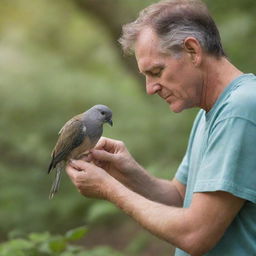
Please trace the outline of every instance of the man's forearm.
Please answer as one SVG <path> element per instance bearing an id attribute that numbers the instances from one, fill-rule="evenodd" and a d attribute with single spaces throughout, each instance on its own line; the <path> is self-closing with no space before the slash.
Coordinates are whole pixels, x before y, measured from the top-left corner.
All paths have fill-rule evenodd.
<path id="1" fill-rule="evenodd" d="M 157 178 L 151 175 L 145 170 L 141 166 L 140 168 L 133 171 L 131 177 L 123 182 L 125 186 L 126 186 L 135 192 L 149 199 L 163 204 L 181 207 L 183 203 L 183 199 L 179 192 L 175 186 L 172 181 Z"/>
<path id="2" fill-rule="evenodd" d="M 164 205 L 147 199 L 123 186 L 121 183 L 117 182 L 112 186 L 110 187 L 108 192 L 107 199 L 116 205 L 133 218 L 141 225 L 155 235 L 171 243 L 176 246 L 182 247 L 183 246 L 181 237 L 186 237 L 182 234 L 187 234 L 186 229 L 186 224 L 184 216 L 186 209 Z"/>

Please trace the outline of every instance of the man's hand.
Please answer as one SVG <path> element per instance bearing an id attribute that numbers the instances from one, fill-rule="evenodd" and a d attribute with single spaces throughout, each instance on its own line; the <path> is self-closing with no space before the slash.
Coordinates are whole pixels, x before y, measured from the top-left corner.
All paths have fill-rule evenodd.
<path id="1" fill-rule="evenodd" d="M 112 176 L 118 180 L 123 183 L 128 183 L 127 179 L 129 179 L 137 172 L 141 170 L 142 168 L 134 159 L 128 151 L 125 145 L 122 141 L 115 140 L 103 137 L 102 137 L 97 144 L 93 150 L 91 150 L 91 160 L 98 166 L 102 168 L 106 171 Z"/>
<path id="2" fill-rule="evenodd" d="M 170 205 L 181 206 L 183 201 L 182 195 L 180 195 L 181 191 L 180 186 L 185 192 L 185 186 L 177 184 L 178 182 L 174 180 L 174 181 L 159 179 L 150 175 L 144 168 L 137 163 L 128 151 L 123 142 L 103 137 L 102 137 L 97 144 L 86 161 L 93 161 L 97 166 L 102 168 L 113 177 L 124 185 L 130 189 L 143 196 L 149 199 L 166 204 Z"/>
<path id="3" fill-rule="evenodd" d="M 77 188 L 81 194 L 85 196 L 103 199 L 107 199 L 108 190 L 111 186 L 111 184 L 114 180 L 110 175 L 101 168 L 91 163 L 86 162 L 81 160 L 71 160 L 67 166 L 66 171 L 68 175 L 73 183 Z"/>

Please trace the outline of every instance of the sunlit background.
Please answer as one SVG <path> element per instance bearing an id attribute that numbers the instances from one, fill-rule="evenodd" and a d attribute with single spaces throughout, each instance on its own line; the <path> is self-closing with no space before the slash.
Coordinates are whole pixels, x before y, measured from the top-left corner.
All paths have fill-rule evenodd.
<path id="1" fill-rule="evenodd" d="M 104 135 L 124 141 L 137 160 L 156 176 L 171 179 L 174 174 L 185 150 L 190 129 L 197 110 L 187 110 L 180 114 L 171 113 L 167 105 L 155 96 L 146 96 L 143 78 L 139 74 L 132 58 L 124 58 L 117 41 L 121 31 L 121 25 L 134 19 L 140 9 L 155 1 L 87 0 L 0 0 L 0 152 L 0 243 L 0 255 L 66 255 L 97 255 L 101 256 L 116 255 L 141 256 L 170 255 L 173 249 L 166 243 L 152 236 L 114 206 L 107 202 L 85 198 L 78 194 L 66 175 L 63 178 L 60 191 L 53 200 L 48 200 L 48 194 L 54 175 L 46 175 L 51 151 L 56 141 L 58 131 L 67 120 L 96 104 L 107 104 L 113 111 L 114 127 L 105 126 Z M 256 0 L 208 0 L 207 3 L 220 29 L 224 47 L 231 61 L 243 71 L 256 73 L 256 56 L 255 52 L 256 40 Z M 34 254 L 13 254 L 13 250 L 17 251 L 26 243 L 31 242 L 31 234 L 38 233 L 38 240 L 56 240 L 56 234 L 63 236 L 68 230 L 83 226 L 89 230 L 78 243 L 84 246 L 85 254 L 72 251 L 66 244 L 62 247 L 40 249 Z"/>

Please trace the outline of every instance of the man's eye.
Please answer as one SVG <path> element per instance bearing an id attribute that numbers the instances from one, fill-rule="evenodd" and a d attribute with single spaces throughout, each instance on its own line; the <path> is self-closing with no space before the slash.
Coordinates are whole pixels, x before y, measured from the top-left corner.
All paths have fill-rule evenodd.
<path id="1" fill-rule="evenodd" d="M 157 70 L 152 72 L 151 71 L 152 76 L 155 76 L 156 77 L 161 75 L 162 70 Z"/>
<path id="2" fill-rule="evenodd" d="M 164 68 L 159 68 L 151 70 L 150 70 L 143 72 L 140 73 L 143 74 L 145 76 L 156 77 L 160 77 L 162 73 L 163 69 Z"/>

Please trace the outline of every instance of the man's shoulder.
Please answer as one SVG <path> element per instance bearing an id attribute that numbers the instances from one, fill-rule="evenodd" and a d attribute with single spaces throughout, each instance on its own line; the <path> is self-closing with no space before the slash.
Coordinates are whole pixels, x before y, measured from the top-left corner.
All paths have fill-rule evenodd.
<path id="1" fill-rule="evenodd" d="M 252 75 L 243 80 L 241 79 L 237 85 L 231 90 L 229 95 L 223 103 L 222 108 L 222 112 L 220 116 L 223 118 L 230 118 L 234 117 L 247 119 L 256 123 L 256 114 L 255 116 L 256 110 L 256 77 Z"/>
<path id="2" fill-rule="evenodd" d="M 243 79 L 240 80 L 231 92 L 230 97 L 231 104 L 242 106 L 242 105 L 249 106 L 249 108 L 252 104 L 254 107 L 256 100 L 255 102 L 256 90 L 256 76 L 252 75 L 248 77 L 245 77 L 248 79 L 241 80 Z"/>

